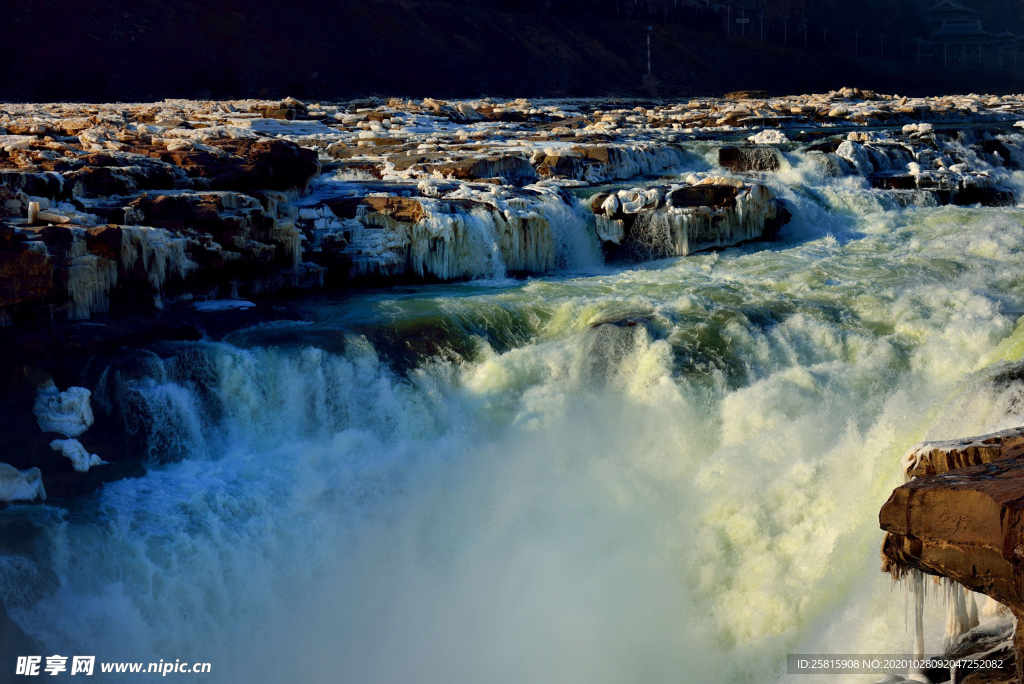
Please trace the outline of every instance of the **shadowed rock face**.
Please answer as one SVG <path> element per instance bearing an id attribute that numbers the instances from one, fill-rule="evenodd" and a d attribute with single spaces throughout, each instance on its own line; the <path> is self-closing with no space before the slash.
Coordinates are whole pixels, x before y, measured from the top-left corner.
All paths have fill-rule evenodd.
<path id="1" fill-rule="evenodd" d="M 724 167 L 736 172 L 763 171 L 777 171 L 780 167 L 780 156 L 777 150 L 771 147 L 723 147 L 719 152 L 719 163 Z"/>

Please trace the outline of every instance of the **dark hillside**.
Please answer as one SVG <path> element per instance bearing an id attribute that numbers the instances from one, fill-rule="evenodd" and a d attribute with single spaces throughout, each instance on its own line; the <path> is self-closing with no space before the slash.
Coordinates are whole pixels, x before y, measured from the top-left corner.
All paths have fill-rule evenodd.
<path id="1" fill-rule="evenodd" d="M 0 97 L 11 100 L 149 100 L 167 97 L 234 98 L 250 96 L 340 98 L 375 94 L 409 96 L 592 96 L 641 94 L 646 61 L 646 26 L 653 23 L 654 67 L 661 94 L 671 97 L 755 87 L 777 92 L 823 91 L 849 85 L 900 93 L 955 91 L 1009 92 L 1022 89 L 1018 72 L 990 68 L 917 65 L 910 60 L 855 59 L 844 51 L 845 35 L 837 30 L 827 43 L 794 46 L 794 33 L 783 47 L 774 14 L 805 11 L 808 17 L 829 16 L 818 4 L 801 10 L 803 0 L 766 0 L 766 40 L 723 35 L 721 16 L 685 3 L 633 2 L 626 0 L 481 0 L 474 2 L 375 0 L 186 0 L 172 3 L 149 0 L 26 0 L 2 5 L 0 20 Z M 904 26 L 910 36 L 919 22 L 913 0 L 861 3 L 831 2 L 844 17 L 857 5 L 862 23 L 889 8 L 889 26 Z M 871 47 L 865 32 L 862 56 Z"/>

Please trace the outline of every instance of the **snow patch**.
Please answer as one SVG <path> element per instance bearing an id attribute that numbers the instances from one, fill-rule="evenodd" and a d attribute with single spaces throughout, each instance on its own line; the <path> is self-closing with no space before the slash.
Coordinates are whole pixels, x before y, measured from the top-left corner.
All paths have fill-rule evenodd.
<path id="1" fill-rule="evenodd" d="M 780 144 L 789 143 L 790 141 L 784 133 L 776 129 L 765 129 L 756 134 L 749 136 L 748 140 L 758 144 Z"/>

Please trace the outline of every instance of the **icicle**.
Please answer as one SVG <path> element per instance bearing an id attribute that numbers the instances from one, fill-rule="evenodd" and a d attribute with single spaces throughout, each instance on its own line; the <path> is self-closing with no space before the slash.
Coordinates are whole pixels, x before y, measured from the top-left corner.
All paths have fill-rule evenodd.
<path id="1" fill-rule="evenodd" d="M 1009 611 L 1007 607 L 991 597 L 987 597 L 987 600 L 982 610 L 982 617 L 993 617 L 1004 614 Z"/>
<path id="2" fill-rule="evenodd" d="M 141 263 L 151 285 L 159 293 L 170 276 L 184 277 L 197 266 L 188 257 L 189 239 L 174 236 L 166 230 L 146 227 L 124 226 L 121 250 L 121 261 L 126 271 L 133 269 L 136 263 Z"/>
<path id="3" fill-rule="evenodd" d="M 963 591 L 965 595 L 967 603 L 967 621 L 968 629 L 972 629 L 976 627 L 980 624 L 978 609 L 974 592 L 965 587 L 964 586 Z"/>
<path id="4" fill-rule="evenodd" d="M 910 569 L 909 574 L 914 602 L 914 623 L 915 633 L 913 651 L 913 659 L 918 660 L 923 658 L 925 651 L 923 618 L 924 614 L 925 586 L 923 573 L 915 569 Z M 909 668 L 907 679 L 918 680 L 924 678 L 923 670 L 915 668 Z"/>
<path id="5" fill-rule="evenodd" d="M 944 582 L 944 591 L 947 604 L 947 616 L 946 627 L 943 644 L 945 650 L 949 650 L 963 634 L 970 629 L 965 593 L 961 585 L 947 578 Z"/>
<path id="6" fill-rule="evenodd" d="M 414 222 L 396 220 L 393 215 L 360 207 L 355 222 L 348 223 L 352 238 L 344 252 L 352 258 L 355 273 L 393 275 L 409 272 L 442 280 L 481 277 L 503 278 L 507 271 L 542 272 L 554 269 L 557 261 L 555 222 L 576 220 L 575 215 L 559 213 L 566 205 L 557 195 L 534 198 L 504 198 L 493 194 L 467 191 L 448 196 L 458 200 L 471 200 L 469 205 L 418 199 L 423 211 L 422 218 Z"/>
<path id="7" fill-rule="evenodd" d="M 93 313 L 103 313 L 109 309 L 108 293 L 117 283 L 118 270 L 116 261 L 89 254 L 72 258 L 68 271 L 68 280 L 67 289 L 72 301 L 69 314 L 71 319 L 87 319 Z"/>

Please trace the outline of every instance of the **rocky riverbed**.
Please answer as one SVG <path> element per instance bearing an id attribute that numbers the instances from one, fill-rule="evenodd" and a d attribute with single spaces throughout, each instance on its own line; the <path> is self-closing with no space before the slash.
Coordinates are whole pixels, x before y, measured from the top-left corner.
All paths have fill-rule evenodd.
<path id="1" fill-rule="evenodd" d="M 561 416 L 560 391 L 531 386 L 550 371 L 567 398 L 685 386 L 685 395 L 722 403 L 679 434 L 699 434 L 724 420 L 723 449 L 819 406 L 873 412 L 905 373 L 932 389 L 931 367 L 977 353 L 965 340 L 1005 336 L 1017 293 L 1010 276 L 977 278 L 1015 256 L 1018 196 L 1024 186 L 1024 98 L 979 96 L 910 98 L 847 89 L 815 96 L 771 97 L 754 91 L 685 101 L 481 100 L 266 101 L 0 105 L 0 500 L 7 511 L 89 508 L 104 484 L 121 491 L 204 458 L 238 458 L 221 440 L 357 439 L 338 426 L 427 441 L 459 412 L 489 412 L 479 430 L 503 423 L 526 436 Z M 1011 530 L 996 525 L 1014 505 L 1016 436 L 916 449 L 906 472 L 912 478 L 883 510 L 886 567 L 900 579 L 918 571 L 946 577 L 1015 609 Z M 968 519 L 945 514 L 945 508 L 978 512 L 980 542 L 942 536 Z M 788 622 L 765 607 L 771 626 L 750 617 L 722 627 L 739 644 L 750 631 Z M 967 595 L 956 585 L 953 602 L 956 639 L 971 629 Z M 926 330 L 954 345 L 916 360 Z M 711 528 L 742 513 L 718 503 L 703 514 Z M 744 534 L 722 523 L 723 559 Z M 966 281 L 933 302 L 918 290 Z M 733 467 L 721 460 L 702 469 L 702 482 Z M 983 573 L 972 562 L 975 542 L 992 562 Z M 835 430 L 854 429 L 839 412 L 827 418 Z M 12 615 L 23 623 L 31 600 L 21 597 Z M 739 411 L 740 394 L 764 392 Z M 490 382 L 506 388 L 504 399 L 489 395 Z M 976 653 L 992 640 L 973 634 Z M 780 395 L 793 405 L 771 414 Z M 976 477 L 968 466 L 1000 469 Z M 865 492 L 891 490 L 875 482 Z"/>
<path id="2" fill-rule="evenodd" d="M 214 315 L 259 316 L 251 299 L 328 288 L 540 274 L 567 267 L 565 242 L 597 243 L 609 262 L 660 259 L 772 237 L 792 216 L 770 179 L 806 165 L 822 176 L 860 178 L 901 205 L 1013 205 L 1014 193 L 999 183 L 1000 171 L 1024 164 L 1024 147 L 1012 127 L 1024 113 L 1024 100 L 1012 97 L 906 98 L 848 88 L 817 96 L 773 97 L 754 91 L 678 102 L 368 100 L 333 104 L 293 100 L 92 105 L 4 105 L 0 110 L 0 321 L 8 354 L 8 416 L 20 416 L 8 437 L 8 464 L 63 496 L 90 490 L 103 481 L 144 472 L 140 464 L 95 444 L 83 449 L 76 434 L 24 431 L 35 391 L 58 391 L 73 382 L 77 364 L 131 340 L 198 339 Z M 25 487 L 11 469 L 7 498 L 42 500 L 43 485 Z M 51 325 L 62 321 L 68 332 L 54 335 Z"/>

